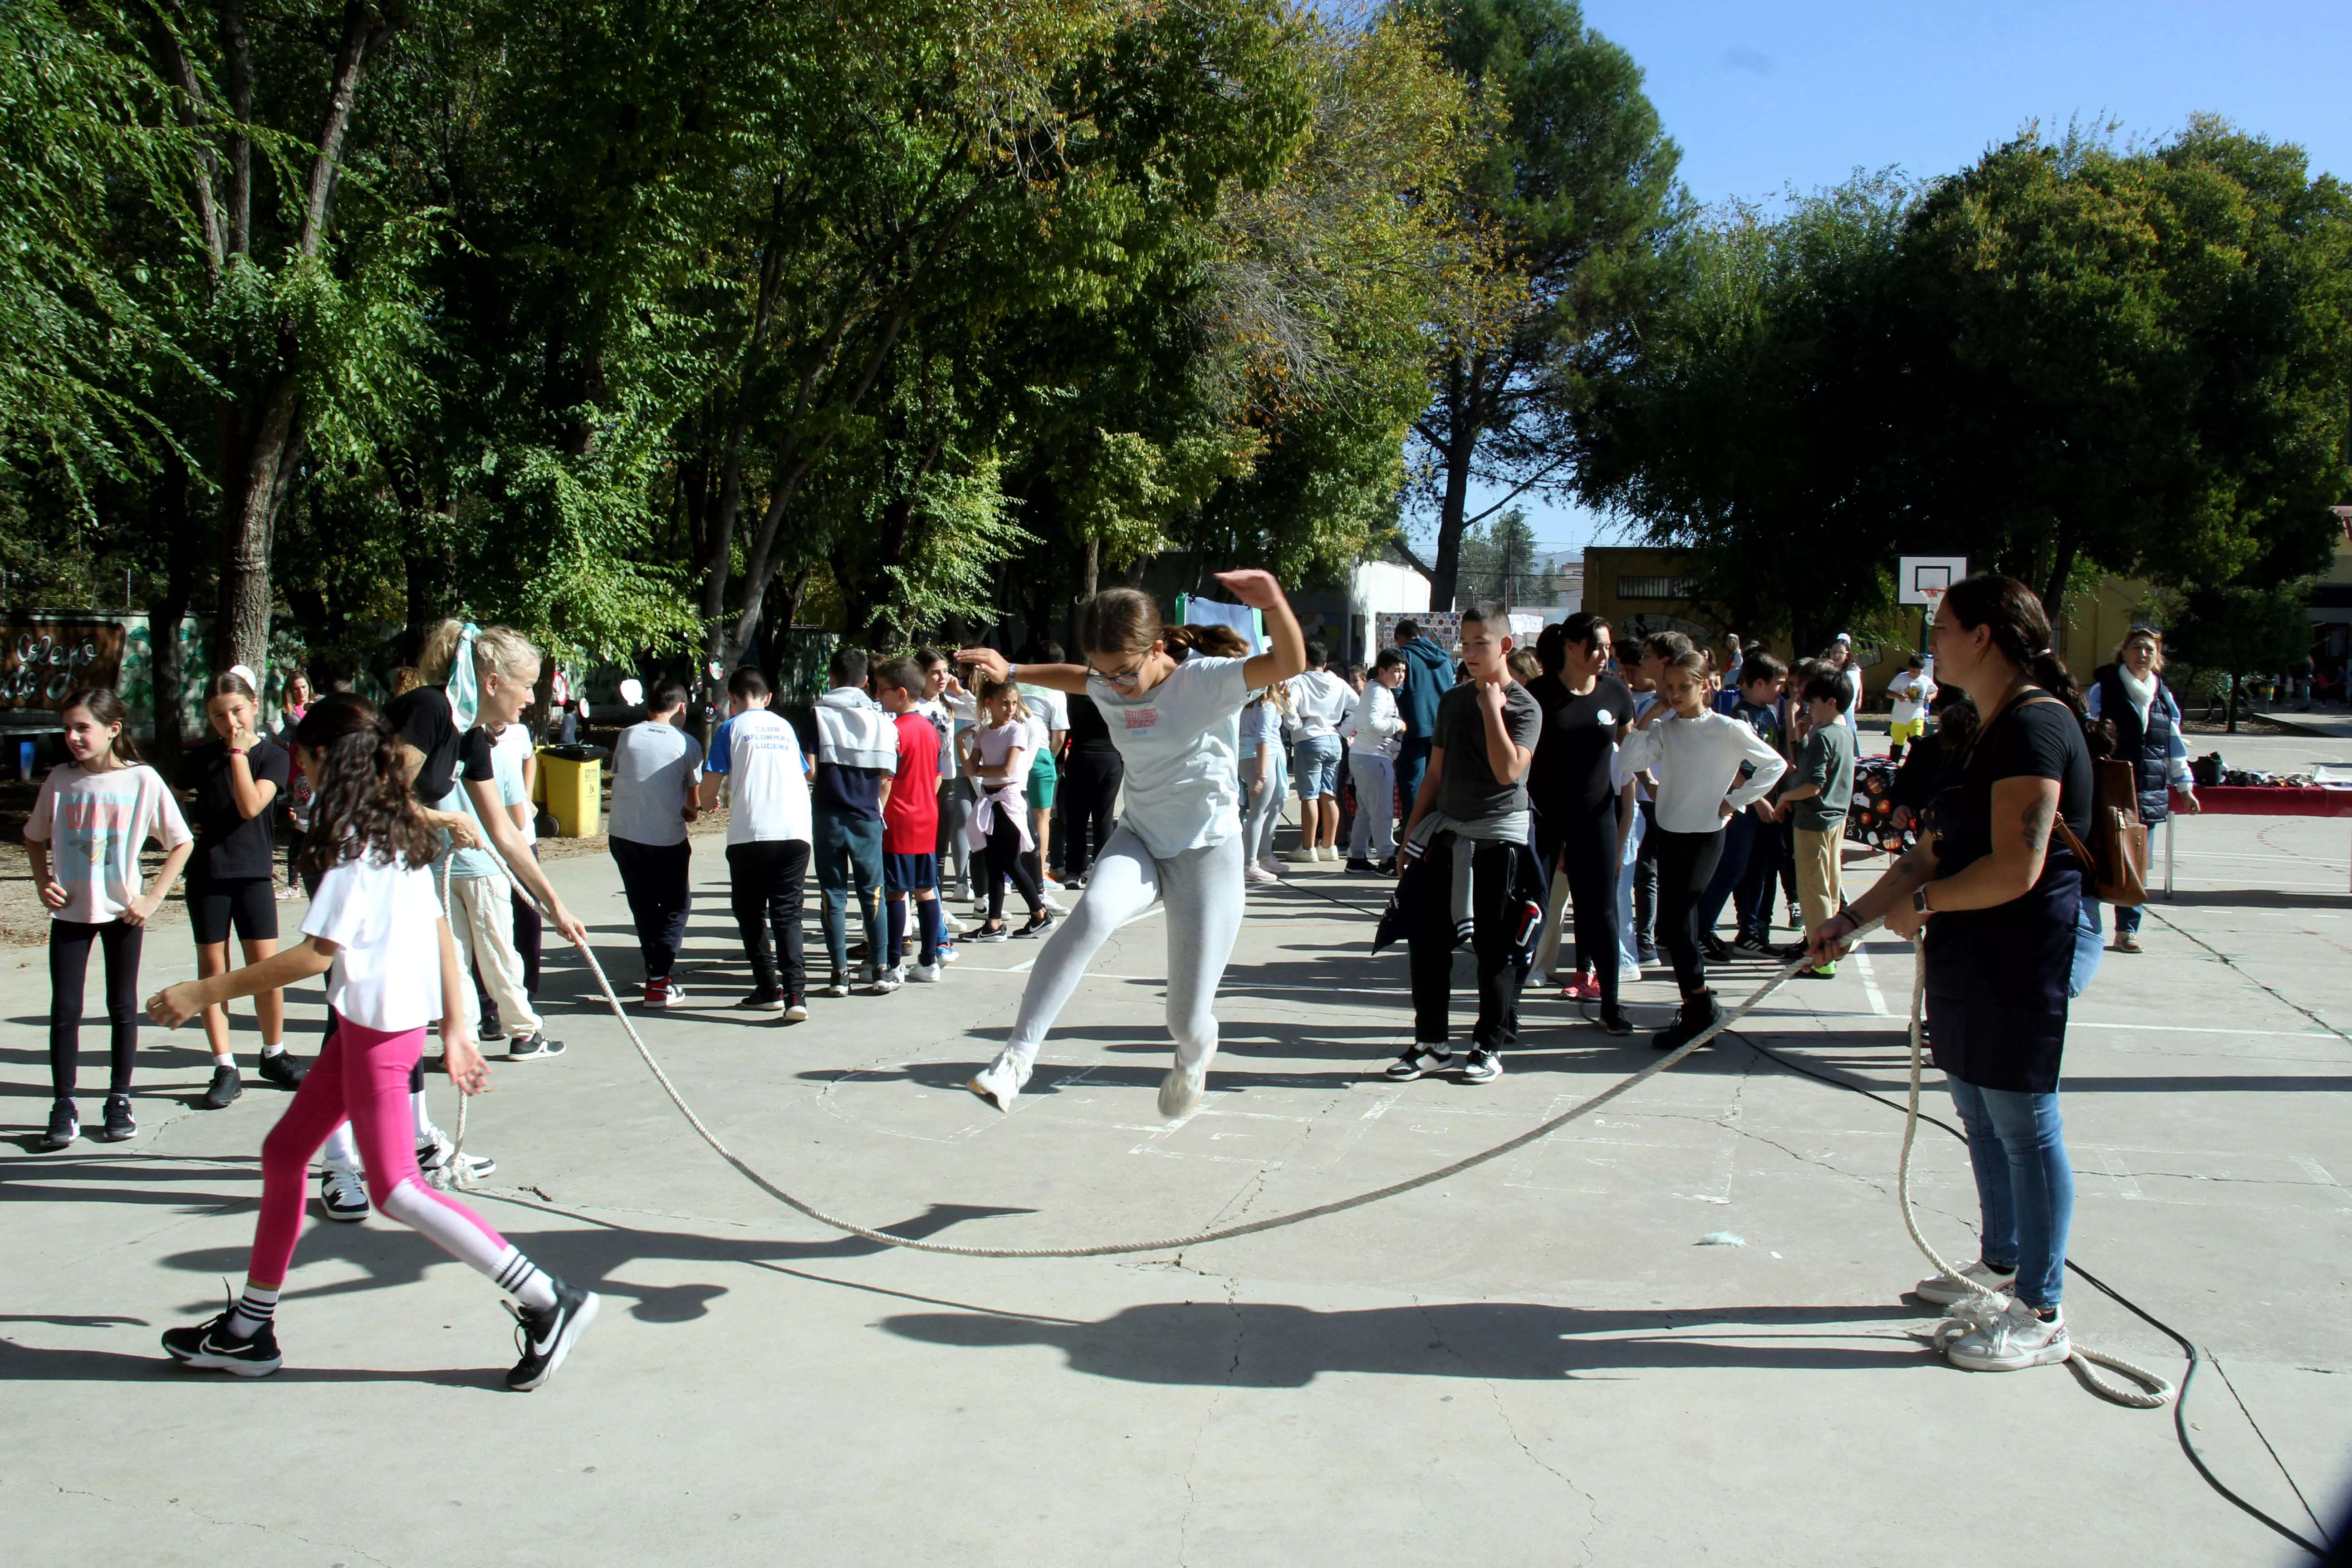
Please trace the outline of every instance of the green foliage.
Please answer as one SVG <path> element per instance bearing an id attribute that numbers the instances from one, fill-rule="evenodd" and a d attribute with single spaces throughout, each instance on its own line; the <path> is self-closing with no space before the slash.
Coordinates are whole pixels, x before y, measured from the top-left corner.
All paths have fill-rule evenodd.
<path id="1" fill-rule="evenodd" d="M 2352 487 L 2343 445 L 2352 378 L 2352 208 L 2334 178 L 2308 178 L 2300 153 L 2201 120 L 2168 143 L 2129 153 L 2077 132 L 2052 144 L 2029 135 L 1926 187 L 1871 178 L 1798 202 L 1776 220 L 1742 208 L 1712 215 L 1676 253 L 1682 285 L 1645 331 L 1643 349 L 1601 377 L 1574 426 L 1580 493 L 1660 542 L 1691 546 L 1706 595 L 1739 626 L 1788 632 L 1812 647 L 1838 623 L 1866 625 L 1888 610 L 1898 553 L 1953 553 L 2029 580 L 2054 611 L 2085 568 L 2200 590 L 2274 584 L 2318 570 L 2338 533 L 2327 506 Z"/>

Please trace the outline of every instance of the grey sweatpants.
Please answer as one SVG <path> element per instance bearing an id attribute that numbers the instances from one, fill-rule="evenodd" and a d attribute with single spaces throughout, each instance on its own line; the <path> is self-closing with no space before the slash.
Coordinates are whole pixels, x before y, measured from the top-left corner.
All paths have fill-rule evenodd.
<path id="1" fill-rule="evenodd" d="M 1220 1037 L 1212 1006 L 1241 923 L 1244 903 L 1243 841 L 1239 836 L 1166 858 L 1153 858 L 1137 834 L 1123 823 L 1112 835 L 1089 873 L 1086 889 L 1076 909 L 1052 931 L 1029 976 L 1009 1046 L 1032 1065 L 1041 1044 L 1101 945 L 1120 926 L 1146 912 L 1156 900 L 1167 904 L 1167 1022 L 1181 1064 L 1198 1065 L 1214 1053 Z"/>

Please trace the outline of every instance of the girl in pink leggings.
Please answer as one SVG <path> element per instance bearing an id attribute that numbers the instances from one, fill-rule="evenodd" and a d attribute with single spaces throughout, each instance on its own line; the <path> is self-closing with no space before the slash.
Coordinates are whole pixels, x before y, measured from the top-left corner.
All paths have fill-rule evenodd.
<path id="1" fill-rule="evenodd" d="M 263 1195 L 245 1291 L 213 1321 L 163 1334 L 163 1350 L 181 1364 L 258 1378 L 281 1366 L 273 1314 L 302 1224 L 309 1164 L 329 1135 L 347 1121 L 358 1143 L 374 1205 L 492 1279 L 513 1302 L 522 1355 L 506 1379 L 510 1389 L 533 1390 L 552 1375 L 597 1310 L 599 1299 L 541 1270 L 471 1209 L 426 1185 L 416 1164 L 409 1079 L 424 1048 L 426 1024 L 439 1019 L 445 1066 L 462 1093 L 485 1091 L 489 1076 L 465 1021 L 462 973 L 429 870 L 440 840 L 415 808 L 393 735 L 372 703 L 353 694 L 331 694 L 312 705 L 294 732 L 301 763 L 315 787 L 312 822 L 299 851 L 303 871 L 320 879 L 303 926 L 307 940 L 297 948 L 227 973 L 165 988 L 147 1003 L 155 1021 L 173 1027 L 212 1005 L 324 973 L 336 1026 L 262 1150 Z"/>

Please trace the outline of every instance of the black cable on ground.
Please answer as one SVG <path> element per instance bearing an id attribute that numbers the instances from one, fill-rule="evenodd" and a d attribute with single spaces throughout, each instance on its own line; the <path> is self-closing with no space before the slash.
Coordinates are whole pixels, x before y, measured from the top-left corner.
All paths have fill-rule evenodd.
<path id="1" fill-rule="evenodd" d="M 2192 1442 L 2184 1413 L 2192 1381 L 2203 1356 L 2191 1341 L 2070 1258 L 2064 1262 L 2066 1269 L 2177 1343 L 2188 1363 L 2174 1405 L 2177 1437 L 2184 1456 L 2212 1489 L 2229 1502 L 2314 1556 L 2326 1559 L 2328 1549 L 2307 1539 L 2236 1493 L 2214 1474 Z M 1764 1058 L 1790 1071 L 1870 1099 L 1900 1113 L 1906 1111 L 1906 1105 L 1871 1089 L 1802 1064 L 1737 1030 L 1726 1030 L 1726 1037 L 1735 1037 Z M 1936 1127 L 1965 1143 L 1964 1131 L 1922 1110 L 1919 1121 Z"/>

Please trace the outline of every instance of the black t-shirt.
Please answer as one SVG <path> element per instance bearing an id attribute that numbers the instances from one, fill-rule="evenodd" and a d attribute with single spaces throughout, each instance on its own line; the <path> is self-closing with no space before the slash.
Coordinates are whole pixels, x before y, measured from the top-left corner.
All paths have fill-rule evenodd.
<path id="1" fill-rule="evenodd" d="M 1073 694 L 1068 697 L 1070 751 L 1118 757 L 1116 744 L 1099 709 L 1091 698 L 1082 694 Z"/>
<path id="2" fill-rule="evenodd" d="M 254 783 L 275 784 L 277 793 L 263 809 L 248 819 L 239 812 L 231 782 L 231 760 L 226 741 L 215 739 L 188 753 L 180 766 L 178 786 L 195 793 L 193 826 L 196 843 L 189 867 L 190 879 L 211 880 L 272 877 L 275 812 L 282 807 L 292 768 L 289 752 L 265 738 L 257 738 L 247 755 Z"/>
<path id="3" fill-rule="evenodd" d="M 434 809 L 451 791 L 459 776 L 472 782 L 494 781 L 493 742 L 479 727 L 461 732 L 457 730 L 445 688 L 421 686 L 392 700 L 385 716 L 398 737 L 425 754 L 412 789 L 420 805 Z"/>
<path id="4" fill-rule="evenodd" d="M 1434 808 L 1457 821 L 1479 821 L 1528 809 L 1525 775 L 1508 786 L 1497 783 L 1489 762 L 1485 722 L 1475 681 L 1448 689 L 1440 699 L 1433 742 L 1444 753 L 1444 774 Z M 1516 680 L 1505 686 L 1504 727 L 1513 743 L 1533 749 L 1538 744 L 1543 719 L 1534 698 Z"/>
<path id="5" fill-rule="evenodd" d="M 1602 672 L 1589 693 L 1575 696 L 1557 676 L 1541 676 L 1526 689 L 1541 712 L 1540 735 L 1527 776 L 1528 790 L 1537 810 L 1547 816 L 1583 816 L 1600 814 L 1614 799 L 1610 780 L 1612 749 L 1619 731 L 1633 717 L 1633 697 L 1629 688 L 1616 676 Z"/>
<path id="6" fill-rule="evenodd" d="M 2094 799 L 2093 767 L 2079 721 L 2063 703 L 2030 695 L 2011 703 L 1979 737 L 1959 773 L 1958 787 L 1946 790 L 1937 800 L 1936 819 L 1937 878 L 1949 877 L 1991 851 L 1992 788 L 2002 779 L 2023 777 L 2057 780 L 2061 784 L 2060 813 L 2079 837 L 2089 831 Z M 2063 839 L 2053 826 L 2051 859 L 2064 858 Z"/>

